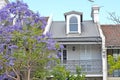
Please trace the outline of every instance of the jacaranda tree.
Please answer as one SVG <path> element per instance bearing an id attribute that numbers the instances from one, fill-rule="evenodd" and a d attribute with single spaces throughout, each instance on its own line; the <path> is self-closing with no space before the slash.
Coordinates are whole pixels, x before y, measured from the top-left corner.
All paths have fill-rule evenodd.
<path id="1" fill-rule="evenodd" d="M 0 80 L 8 79 L 11 80 L 20 80 L 24 79 L 25 80 L 29 80 L 33 78 L 37 71 L 39 76 L 37 76 L 43 80 L 47 70 L 47 66 L 49 62 L 50 61 L 55 58 L 49 53 L 52 51 L 56 51 L 56 55 L 60 56 L 60 53 L 58 53 L 58 49 L 61 47 L 62 49 L 62 46 L 58 45 L 51 37 L 51 34 L 49 33 L 43 34 L 43 32 L 47 23 L 47 19 L 46 17 L 42 17 L 38 14 L 40 13 L 35 13 L 28 8 L 28 5 L 18 0 L 19 1 L 8 3 L 5 7 L 0 10 Z"/>

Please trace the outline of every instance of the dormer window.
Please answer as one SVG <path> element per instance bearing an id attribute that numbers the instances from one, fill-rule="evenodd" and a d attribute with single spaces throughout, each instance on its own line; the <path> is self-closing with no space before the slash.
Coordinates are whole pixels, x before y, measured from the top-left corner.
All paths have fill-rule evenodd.
<path id="1" fill-rule="evenodd" d="M 81 34 L 81 27 L 82 17 L 82 13 L 81 12 L 73 11 L 69 11 L 71 12 L 64 13 L 65 17 L 66 25 L 66 33 L 67 35 L 76 34 Z"/>
<path id="2" fill-rule="evenodd" d="M 70 18 L 69 25 L 70 32 L 74 32 L 72 33 L 77 32 L 78 32 L 78 22 L 77 17 L 73 16 Z"/>

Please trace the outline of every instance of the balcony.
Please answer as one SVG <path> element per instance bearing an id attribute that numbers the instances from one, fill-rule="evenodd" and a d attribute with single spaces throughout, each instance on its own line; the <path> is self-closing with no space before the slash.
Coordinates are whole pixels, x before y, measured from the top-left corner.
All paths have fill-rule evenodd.
<path id="1" fill-rule="evenodd" d="M 88 74 L 92 74 L 92 75 L 96 74 L 94 75 L 101 74 L 102 74 L 102 60 L 68 60 L 66 61 L 62 61 L 61 64 L 62 65 L 66 67 L 66 69 L 71 71 L 71 73 L 75 73 L 76 71 L 76 66 L 80 66 L 82 70 L 81 72 L 87 75 Z"/>

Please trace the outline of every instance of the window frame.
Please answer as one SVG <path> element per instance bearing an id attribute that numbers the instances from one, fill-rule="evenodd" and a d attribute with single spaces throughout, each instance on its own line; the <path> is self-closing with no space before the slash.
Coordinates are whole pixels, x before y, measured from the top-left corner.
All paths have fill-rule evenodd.
<path id="1" fill-rule="evenodd" d="M 71 16 L 69 20 L 69 31 L 70 33 L 78 33 L 78 18 L 75 16 Z M 76 29 L 71 30 L 72 28 L 70 28 L 74 26 Z M 75 21 L 72 21 L 72 19 L 75 19 Z M 72 26 L 73 25 L 73 26 Z M 75 26 L 74 25 L 75 25 Z"/>

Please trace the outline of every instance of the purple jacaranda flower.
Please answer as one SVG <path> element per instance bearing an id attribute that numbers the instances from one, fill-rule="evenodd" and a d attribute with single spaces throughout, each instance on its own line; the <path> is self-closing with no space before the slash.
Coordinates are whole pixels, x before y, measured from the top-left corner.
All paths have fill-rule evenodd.
<path id="1" fill-rule="evenodd" d="M 56 50 L 56 45 L 55 47 L 56 43 L 53 39 L 48 39 L 47 42 L 47 49 L 50 50 Z"/>
<path id="2" fill-rule="evenodd" d="M 37 23 L 39 22 L 39 18 L 35 18 L 34 20 L 36 24 Z"/>
<path id="3" fill-rule="evenodd" d="M 64 49 L 64 47 L 61 43 L 60 45 L 60 49 Z"/>
<path id="4" fill-rule="evenodd" d="M 11 39 L 10 38 L 6 38 L 5 41 L 7 43 L 9 43 Z"/>
<path id="5" fill-rule="evenodd" d="M 3 80 L 8 78 L 9 77 L 5 74 L 2 74 L 2 78 Z"/>
<path id="6" fill-rule="evenodd" d="M 48 58 L 52 58 L 52 55 L 49 55 Z"/>
<path id="7" fill-rule="evenodd" d="M 37 36 L 37 41 L 40 42 L 42 38 L 41 36 Z"/>
<path id="8" fill-rule="evenodd" d="M 4 48 L 5 44 L 1 44 L 0 47 L 0 53 L 4 51 Z"/>
<path id="9" fill-rule="evenodd" d="M 3 68 L 2 64 L 1 66 L 0 64 L 0 70 L 4 69 Z"/>
<path id="10" fill-rule="evenodd" d="M 0 80 L 4 80 L 4 75 L 2 73 L 0 76 Z"/>
<path id="11" fill-rule="evenodd" d="M 17 23 L 14 25 L 14 30 L 17 30 L 18 31 L 22 30 L 22 25 L 21 25 Z"/>
<path id="12" fill-rule="evenodd" d="M 9 11 L 13 14 L 17 14 L 17 13 L 15 8 L 10 8 Z"/>
<path id="13" fill-rule="evenodd" d="M 11 49 L 7 49 L 6 51 L 6 55 L 4 56 L 11 55 Z"/>
<path id="14" fill-rule="evenodd" d="M 43 34 L 40 36 L 43 38 L 45 38 L 45 35 Z"/>
<path id="15" fill-rule="evenodd" d="M 56 58 L 59 59 L 60 57 L 59 58 L 56 54 Z"/>
<path id="16" fill-rule="evenodd" d="M 6 65 L 9 66 L 14 66 L 15 58 L 9 56 L 7 59 Z"/>
<path id="17" fill-rule="evenodd" d="M 10 25 L 5 28 L 1 30 L 8 33 L 14 32 L 12 31 L 14 31 L 14 27 Z M 9 35 L 10 35 L 11 34 L 9 34 Z"/>
<path id="18" fill-rule="evenodd" d="M 41 29 L 45 29 L 46 25 L 42 25 L 41 28 Z"/>
<path id="19" fill-rule="evenodd" d="M 12 49 L 17 49 L 19 47 L 15 45 L 10 45 L 9 48 Z"/>
<path id="20" fill-rule="evenodd" d="M 52 34 L 48 32 L 44 35 L 46 35 L 46 37 L 51 38 L 52 36 Z"/>
<path id="21" fill-rule="evenodd" d="M 25 12 L 25 16 L 31 16 L 32 14 L 33 13 L 29 10 L 28 10 L 26 11 Z"/>
<path id="22" fill-rule="evenodd" d="M 10 17 L 9 19 L 8 17 L 8 21 L 11 23 L 13 23 L 14 17 Z"/>
<path id="23" fill-rule="evenodd" d="M 6 20 L 9 16 L 9 14 L 7 10 L 3 8 L 4 9 L 0 10 L 0 20 Z"/>
<path id="24" fill-rule="evenodd" d="M 46 26 L 47 25 L 47 21 L 45 20 L 46 19 L 42 20 L 42 23 Z"/>
<path id="25" fill-rule="evenodd" d="M 41 17 L 39 18 L 41 21 L 45 21 L 46 20 L 45 17 Z M 44 23 L 43 22 L 43 24 L 44 24 Z"/>
<path id="26" fill-rule="evenodd" d="M 43 33 L 41 36 L 35 36 L 36 40 L 39 42 L 45 42 L 47 41 L 43 39 L 46 37 Z"/>
<path id="27" fill-rule="evenodd" d="M 14 80 L 6 75 L 8 74 L 3 73 L 5 74 L 0 74 L 0 80 Z M 16 75 L 12 75 L 10 71 L 9 75 L 14 76 Z M 13 72 L 12 71 L 12 73 L 13 73 Z"/>
<path id="28" fill-rule="evenodd" d="M 60 58 L 62 54 L 62 52 L 58 51 L 57 54 L 58 58 Z"/>
<path id="29" fill-rule="evenodd" d="M 13 66 L 14 65 L 14 61 L 12 60 L 10 60 L 9 63 L 10 66 Z"/>
<path id="30" fill-rule="evenodd" d="M 9 55 L 4 55 L 3 58 L 8 59 L 9 57 Z"/>

